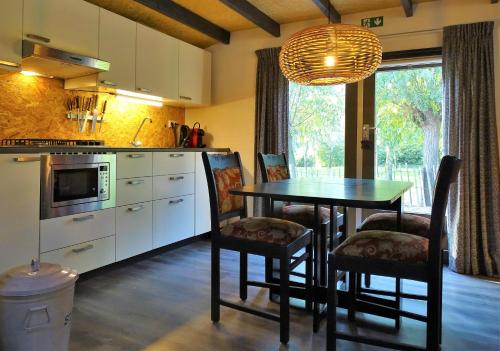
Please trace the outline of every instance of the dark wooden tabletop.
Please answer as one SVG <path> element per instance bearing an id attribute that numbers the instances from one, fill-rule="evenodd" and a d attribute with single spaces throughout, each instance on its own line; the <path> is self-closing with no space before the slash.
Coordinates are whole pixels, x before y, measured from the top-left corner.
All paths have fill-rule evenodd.
<path id="1" fill-rule="evenodd" d="M 297 178 L 267 183 L 247 185 L 243 187 L 231 189 L 230 193 L 236 195 L 242 195 L 256 197 L 271 197 L 277 200 L 352 207 L 361 207 L 366 208 L 370 207 L 377 208 L 385 207 L 390 205 L 400 198 L 404 192 L 411 188 L 412 183 L 408 182 L 364 179 L 346 178 L 329 178 L 321 177 L 313 178 Z"/>

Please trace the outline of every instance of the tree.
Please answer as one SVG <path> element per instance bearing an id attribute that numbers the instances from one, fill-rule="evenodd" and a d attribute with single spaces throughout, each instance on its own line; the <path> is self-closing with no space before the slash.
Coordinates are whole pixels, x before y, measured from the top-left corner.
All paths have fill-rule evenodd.
<path id="1" fill-rule="evenodd" d="M 394 140 L 394 143 L 408 144 L 408 139 L 418 137 L 414 127 L 419 127 L 423 140 L 423 162 L 427 177 L 432 185 L 435 178 L 435 168 L 439 161 L 439 146 L 442 116 L 442 80 L 440 67 L 408 69 L 382 72 L 377 74 L 376 102 L 377 120 L 388 125 L 378 126 L 377 136 L 383 131 L 392 134 L 383 140 Z"/>

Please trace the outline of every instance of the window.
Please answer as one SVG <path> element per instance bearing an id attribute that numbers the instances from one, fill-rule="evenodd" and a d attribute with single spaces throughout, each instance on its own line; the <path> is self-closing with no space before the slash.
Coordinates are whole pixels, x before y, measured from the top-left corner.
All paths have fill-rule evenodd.
<path id="1" fill-rule="evenodd" d="M 345 105 L 345 85 L 321 86 L 303 86 L 290 82 L 289 101 L 289 160 L 292 176 L 302 177 L 312 176 L 344 177 Z"/>

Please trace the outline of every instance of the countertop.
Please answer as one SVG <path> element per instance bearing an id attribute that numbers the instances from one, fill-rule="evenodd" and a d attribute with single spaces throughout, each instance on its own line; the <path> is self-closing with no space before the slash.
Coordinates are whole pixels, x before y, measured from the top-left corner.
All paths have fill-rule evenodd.
<path id="1" fill-rule="evenodd" d="M 0 146 L 0 154 L 37 153 L 77 153 L 100 152 L 204 152 L 202 151 L 211 152 L 229 152 L 230 148 L 173 148 L 151 147 L 123 147 L 101 146 Z"/>

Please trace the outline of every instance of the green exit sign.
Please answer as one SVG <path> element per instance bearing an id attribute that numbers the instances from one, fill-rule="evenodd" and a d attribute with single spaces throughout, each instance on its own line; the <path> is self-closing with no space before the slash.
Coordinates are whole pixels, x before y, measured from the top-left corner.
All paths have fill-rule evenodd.
<path id="1" fill-rule="evenodd" d="M 361 25 L 364 27 L 370 28 L 375 27 L 382 27 L 383 25 L 383 16 L 379 16 L 377 17 L 365 18 L 361 20 Z"/>

